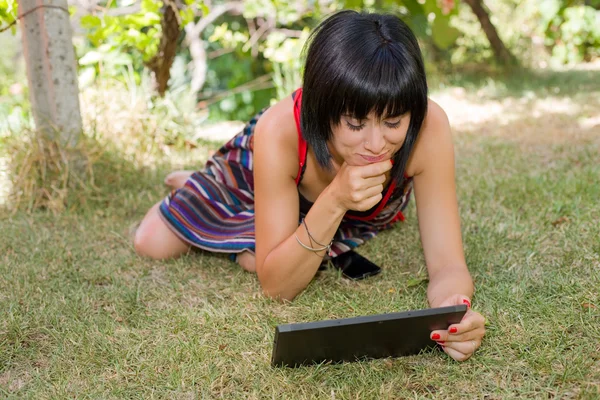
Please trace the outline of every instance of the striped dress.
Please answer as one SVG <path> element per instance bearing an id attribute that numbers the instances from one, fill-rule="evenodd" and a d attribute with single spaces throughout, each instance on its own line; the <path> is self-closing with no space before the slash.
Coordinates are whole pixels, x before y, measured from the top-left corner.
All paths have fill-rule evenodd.
<path id="1" fill-rule="evenodd" d="M 182 188 L 173 191 L 164 199 L 159 208 L 161 217 L 177 236 L 192 246 L 212 252 L 236 254 L 245 251 L 255 252 L 254 195 L 253 166 L 253 137 L 256 123 L 265 110 L 258 114 L 235 136 L 223 146 L 207 162 L 204 169 L 193 173 Z M 402 212 L 409 200 L 412 187 L 412 178 L 406 177 L 401 185 L 397 185 L 392 181 L 384 190 L 382 200 L 370 210 L 363 212 L 348 211 L 336 232 L 330 254 L 334 257 L 358 246 L 376 235 L 379 231 L 390 228 L 395 222 L 405 220 Z M 295 184 L 300 184 L 306 166 L 307 144 L 300 131 L 300 110 L 302 90 L 298 89 L 293 95 L 294 103 L 294 114 L 298 131 L 299 157 L 299 166 Z M 299 193 L 300 205 L 300 221 L 308 212 L 312 204 Z"/>

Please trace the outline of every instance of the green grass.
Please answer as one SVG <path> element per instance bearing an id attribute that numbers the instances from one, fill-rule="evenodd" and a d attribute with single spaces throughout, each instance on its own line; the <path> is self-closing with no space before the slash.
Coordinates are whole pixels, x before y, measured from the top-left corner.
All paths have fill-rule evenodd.
<path id="1" fill-rule="evenodd" d="M 174 261 L 152 261 L 136 257 L 125 232 L 165 191 L 161 181 L 167 167 L 137 171 L 125 169 L 123 179 L 105 184 L 96 176 L 104 201 L 96 199 L 88 207 L 58 215 L 43 212 L 3 214 L 0 224 L 0 398 L 245 398 L 489 398 L 598 398 L 600 394 L 600 169 L 600 129 L 597 125 L 578 139 L 531 142 L 509 134 L 517 128 L 535 131 L 536 125 L 519 120 L 506 127 L 499 118 L 488 125 L 456 130 L 457 180 L 466 256 L 477 288 L 473 306 L 488 318 L 488 330 L 482 347 L 471 360 L 458 364 L 439 351 L 405 358 L 276 370 L 269 365 L 275 325 L 282 323 L 341 318 L 426 307 L 426 283 L 414 284 L 425 273 L 414 204 L 409 207 L 407 222 L 367 243 L 360 251 L 384 267 L 383 274 L 362 282 L 349 282 L 332 271 L 325 271 L 292 303 L 283 304 L 261 297 L 257 279 L 224 257 L 195 252 Z M 600 95 L 598 84 L 588 87 L 587 97 L 575 97 L 578 107 L 572 125 Z M 543 126 L 564 129 L 564 117 L 555 112 Z"/>

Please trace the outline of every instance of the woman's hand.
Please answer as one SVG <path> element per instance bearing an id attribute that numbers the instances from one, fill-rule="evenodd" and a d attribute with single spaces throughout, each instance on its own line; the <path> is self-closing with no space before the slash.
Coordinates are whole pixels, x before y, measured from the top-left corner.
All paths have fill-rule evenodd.
<path id="1" fill-rule="evenodd" d="M 441 307 L 464 304 L 468 304 L 468 309 L 460 323 L 450 325 L 448 330 L 438 330 L 432 331 L 430 338 L 441 345 L 443 349 L 449 356 L 458 361 L 464 361 L 471 357 L 476 350 L 481 346 L 482 340 L 485 333 L 485 318 L 480 314 L 472 310 L 470 306 L 470 301 L 465 295 L 455 295 L 436 306 Z"/>
<path id="2" fill-rule="evenodd" d="M 374 206 L 382 199 L 383 185 L 386 179 L 385 173 L 392 168 L 392 163 L 388 160 L 361 166 L 351 166 L 344 162 L 338 171 L 334 179 L 328 187 L 339 205 L 345 211 L 349 210 L 362 211 L 368 210 Z"/>

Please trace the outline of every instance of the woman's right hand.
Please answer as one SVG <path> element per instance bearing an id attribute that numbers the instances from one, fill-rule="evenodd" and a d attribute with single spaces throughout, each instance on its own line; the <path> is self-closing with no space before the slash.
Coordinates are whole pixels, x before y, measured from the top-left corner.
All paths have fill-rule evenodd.
<path id="1" fill-rule="evenodd" d="M 392 168 L 392 164 L 390 160 L 386 160 L 361 166 L 352 166 L 344 162 L 338 171 L 335 177 L 328 187 L 328 188 L 341 209 L 345 210 L 364 211 L 371 209 L 374 206 L 382 199 L 383 185 L 386 179 L 385 173 Z"/>

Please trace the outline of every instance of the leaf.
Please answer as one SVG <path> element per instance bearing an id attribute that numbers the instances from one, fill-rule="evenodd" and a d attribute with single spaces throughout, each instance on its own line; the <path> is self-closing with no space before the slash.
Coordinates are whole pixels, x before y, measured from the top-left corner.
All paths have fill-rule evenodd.
<path id="1" fill-rule="evenodd" d="M 565 216 L 561 216 L 561 217 L 557 219 L 551 223 L 554 226 L 556 226 L 563 223 L 569 222 L 569 218 Z"/>
<path id="2" fill-rule="evenodd" d="M 428 281 L 428 277 L 426 276 L 422 276 L 418 277 L 412 278 L 407 281 L 407 287 L 412 287 L 417 286 L 424 282 L 426 282 Z"/>
<path id="3" fill-rule="evenodd" d="M 209 14 L 209 8 L 203 1 L 199 6 L 200 9 L 202 13 L 202 16 L 205 16 Z"/>
<path id="4" fill-rule="evenodd" d="M 130 55 L 125 53 L 121 53 L 120 51 L 112 51 L 105 56 L 105 61 L 110 63 L 114 65 L 127 65 L 132 63 L 132 60 Z"/>
<path id="5" fill-rule="evenodd" d="M 83 56 L 79 59 L 79 64 L 83 66 L 95 64 L 102 60 L 104 58 L 104 54 L 101 53 L 93 50 L 88 52 Z"/>
<path id="6" fill-rule="evenodd" d="M 96 77 L 96 68 L 94 67 L 86 67 L 80 72 L 79 77 L 79 86 L 82 88 L 86 87 L 89 85 L 93 83 Z"/>
<path id="7" fill-rule="evenodd" d="M 436 18 L 432 25 L 432 38 L 437 47 L 441 49 L 446 49 L 455 43 L 460 34 L 459 30 L 449 25 L 448 20 L 444 20 L 443 18 Z"/>
<path id="8" fill-rule="evenodd" d="M 419 14 L 417 15 L 413 15 L 409 21 L 407 21 L 409 26 L 413 31 L 417 37 L 426 37 L 427 35 L 428 22 L 426 16 L 423 14 Z"/>
<path id="9" fill-rule="evenodd" d="M 99 17 L 92 15 L 86 15 L 82 17 L 81 18 L 80 22 L 82 27 L 86 29 L 92 29 L 98 27 L 102 25 L 102 21 Z"/>

